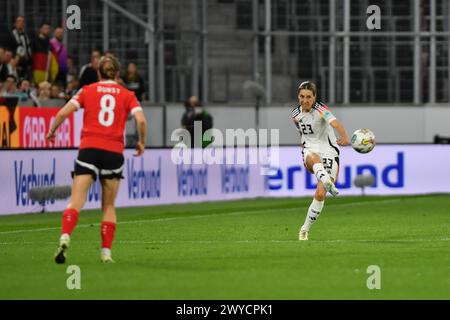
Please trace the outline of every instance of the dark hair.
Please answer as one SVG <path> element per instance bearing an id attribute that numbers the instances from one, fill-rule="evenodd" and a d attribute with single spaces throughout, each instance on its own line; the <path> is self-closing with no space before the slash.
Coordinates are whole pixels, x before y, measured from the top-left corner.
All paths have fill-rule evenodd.
<path id="1" fill-rule="evenodd" d="M 317 89 L 316 85 L 312 82 L 309 81 L 305 81 L 301 83 L 298 88 L 297 94 L 299 94 L 300 90 L 304 89 L 309 90 L 313 92 L 314 96 L 317 96 Z"/>
<path id="2" fill-rule="evenodd" d="M 186 100 L 185 98 L 184 105 L 186 109 L 189 109 L 193 107 L 191 104 L 190 100 L 192 97 L 196 97 L 197 99 L 197 104 L 196 102 L 195 107 L 202 107 L 202 105 L 197 96 L 189 96 Z"/>
<path id="3" fill-rule="evenodd" d="M 25 78 L 22 78 L 18 81 L 17 86 L 20 87 L 24 81 L 26 81 L 30 82 L 31 85 L 31 81 Z"/>
<path id="4" fill-rule="evenodd" d="M 17 79 L 16 76 L 12 75 L 14 74 L 10 74 L 8 75 L 7 75 L 6 79 L 11 78 L 13 79 L 15 83 L 17 83 Z"/>
<path id="5" fill-rule="evenodd" d="M 40 23 L 39 28 L 41 28 L 45 25 L 48 25 L 50 28 L 50 23 L 46 21 L 42 21 L 44 22 Z"/>
<path id="6" fill-rule="evenodd" d="M 110 57 L 102 56 L 99 62 L 99 71 L 101 78 L 114 80 L 119 72 L 120 70 L 120 64 L 117 58 L 113 57 Z"/>

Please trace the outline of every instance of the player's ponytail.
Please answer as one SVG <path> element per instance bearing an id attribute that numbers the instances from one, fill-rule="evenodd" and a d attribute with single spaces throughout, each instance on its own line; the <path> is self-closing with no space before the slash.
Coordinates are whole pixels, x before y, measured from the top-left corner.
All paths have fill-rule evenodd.
<path id="1" fill-rule="evenodd" d="M 117 58 L 116 58 L 112 56 L 102 56 L 99 62 L 99 72 L 102 79 L 110 80 L 114 80 L 117 76 L 120 71 L 120 64 Z"/>

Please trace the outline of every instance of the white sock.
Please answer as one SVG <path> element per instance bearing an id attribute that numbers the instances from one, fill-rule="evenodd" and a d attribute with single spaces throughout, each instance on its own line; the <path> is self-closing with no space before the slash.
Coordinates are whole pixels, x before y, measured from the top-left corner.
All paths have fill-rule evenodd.
<path id="1" fill-rule="evenodd" d="M 317 179 L 323 183 L 329 182 L 330 181 L 330 177 L 328 173 L 324 168 L 322 163 L 317 163 L 313 165 L 313 172 Z"/>
<path id="2" fill-rule="evenodd" d="M 64 240 L 69 239 L 70 241 L 70 235 L 66 233 L 65 233 L 60 236 L 60 240 Z"/>
<path id="3" fill-rule="evenodd" d="M 314 198 L 308 210 L 308 212 L 304 223 L 302 227 L 301 226 L 301 230 L 309 231 L 311 226 L 317 219 L 324 206 L 324 201 L 319 201 Z"/>
<path id="4" fill-rule="evenodd" d="M 102 248 L 101 250 L 101 254 L 108 256 L 111 256 L 111 250 L 107 248 Z"/>

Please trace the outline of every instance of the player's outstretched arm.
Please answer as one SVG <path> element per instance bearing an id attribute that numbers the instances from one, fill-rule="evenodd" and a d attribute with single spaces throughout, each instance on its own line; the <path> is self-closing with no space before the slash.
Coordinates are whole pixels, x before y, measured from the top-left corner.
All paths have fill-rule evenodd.
<path id="1" fill-rule="evenodd" d="M 139 139 L 136 146 L 136 152 L 133 156 L 140 156 L 144 153 L 145 149 L 145 141 L 147 133 L 147 122 L 143 111 L 137 111 L 133 113 L 133 115 L 136 121 L 137 128 L 138 134 Z"/>
<path id="2" fill-rule="evenodd" d="M 69 101 L 64 107 L 59 110 L 51 127 L 46 137 L 48 141 L 53 142 L 55 138 L 55 134 L 57 130 L 59 127 L 70 114 L 77 110 L 77 106 L 73 102 Z"/>
<path id="3" fill-rule="evenodd" d="M 336 129 L 339 135 L 339 139 L 337 141 L 338 144 L 342 146 L 349 145 L 350 142 L 349 139 L 348 135 L 344 127 L 340 121 L 336 119 L 332 121 L 331 120 L 330 125 L 335 129 Z"/>

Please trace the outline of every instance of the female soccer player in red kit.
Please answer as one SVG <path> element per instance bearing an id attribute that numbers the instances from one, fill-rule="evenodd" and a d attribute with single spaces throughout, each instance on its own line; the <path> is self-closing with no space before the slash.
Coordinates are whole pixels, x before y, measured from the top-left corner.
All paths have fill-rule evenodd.
<path id="1" fill-rule="evenodd" d="M 111 255 L 111 249 L 116 227 L 116 219 L 115 200 L 118 192 L 123 170 L 124 160 L 123 152 L 124 148 L 124 133 L 127 117 L 130 112 L 134 116 L 138 128 L 139 140 L 136 146 L 136 156 L 140 156 L 144 153 L 147 124 L 143 111 L 133 92 L 118 84 L 114 81 L 118 76 L 120 69 L 119 61 L 115 57 L 105 56 L 99 60 L 99 71 L 100 81 L 83 87 L 58 113 L 47 137 L 50 142 L 54 141 L 56 130 L 70 114 L 80 108 L 84 109 L 83 127 L 78 155 L 73 173 L 73 179 L 71 199 L 66 209 L 63 213 L 62 224 L 62 229 L 59 246 L 55 255 L 55 263 L 64 263 L 72 232 L 76 226 L 79 213 L 85 203 L 88 191 L 91 185 L 98 177 L 102 187 L 102 205 L 103 217 L 101 225 L 102 248 L 101 253 L 101 261 L 106 263 L 113 262 Z"/>

